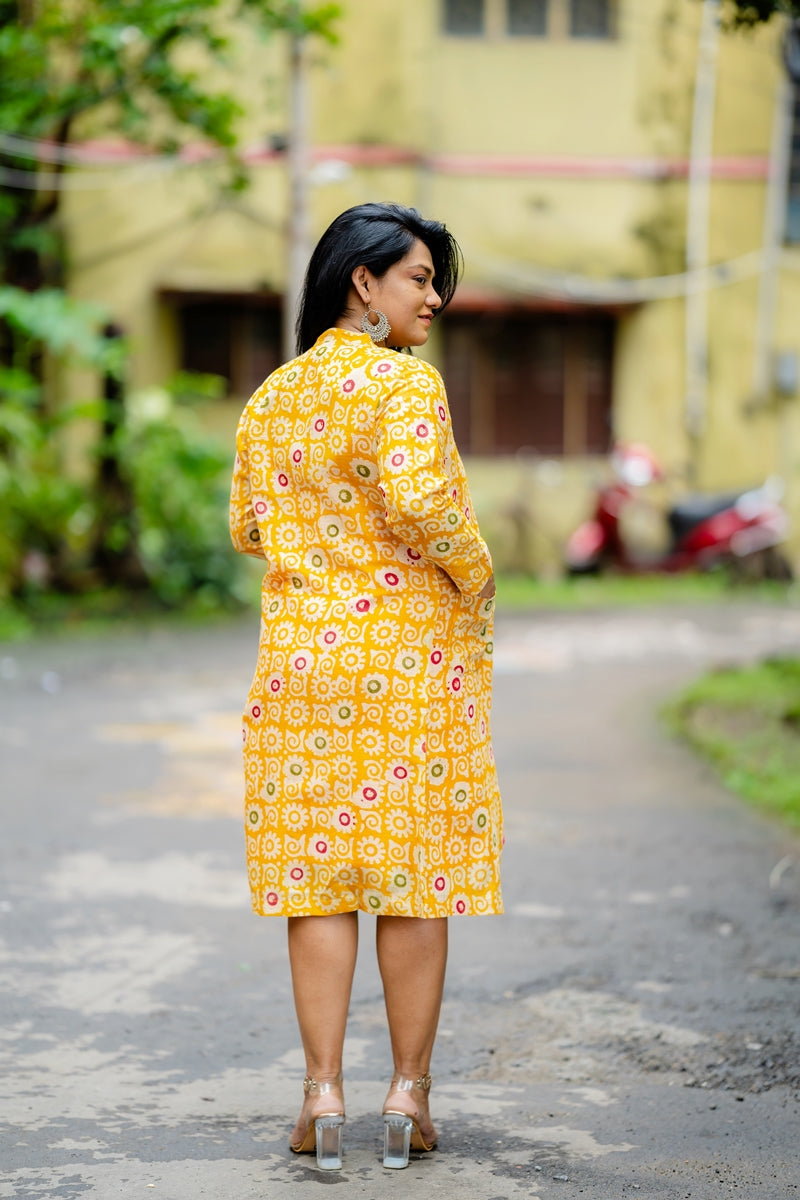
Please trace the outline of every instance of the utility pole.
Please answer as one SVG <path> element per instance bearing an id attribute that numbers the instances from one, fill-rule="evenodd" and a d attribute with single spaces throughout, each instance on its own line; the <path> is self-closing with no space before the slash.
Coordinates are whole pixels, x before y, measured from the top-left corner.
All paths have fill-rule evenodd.
<path id="1" fill-rule="evenodd" d="M 709 229 L 717 52 L 718 48 L 720 0 L 703 0 L 695 79 L 688 186 L 688 207 L 686 241 L 686 269 L 688 277 L 685 304 L 685 343 L 686 365 L 685 425 L 690 447 L 689 458 L 690 477 L 696 486 L 699 466 L 700 443 L 706 424 L 708 380 L 708 290 L 703 274 L 709 259 Z"/>
<path id="2" fill-rule="evenodd" d="M 295 325 L 298 305 L 310 252 L 310 242 L 308 214 L 308 149 L 307 144 L 308 108 L 306 70 L 306 36 L 302 29 L 302 0 L 295 0 L 296 25 L 290 36 L 289 79 L 289 121 L 287 155 L 288 196 L 287 237 L 287 268 L 283 304 L 283 336 L 282 341 L 283 358 L 286 362 L 295 355 Z"/>
<path id="3" fill-rule="evenodd" d="M 794 93 L 789 79 L 781 76 L 776 85 L 768 177 L 765 198 L 762 246 L 762 262 L 756 316 L 751 404 L 755 408 L 762 408 L 767 404 L 772 386 L 771 372 L 774 347 L 773 343 L 777 310 L 780 260 L 785 233 L 785 214 L 788 194 Z"/>

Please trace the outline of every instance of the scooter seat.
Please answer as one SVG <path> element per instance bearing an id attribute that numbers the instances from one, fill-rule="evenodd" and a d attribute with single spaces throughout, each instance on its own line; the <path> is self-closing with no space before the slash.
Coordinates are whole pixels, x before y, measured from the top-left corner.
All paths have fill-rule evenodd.
<path id="1" fill-rule="evenodd" d="M 694 528 L 702 522 L 734 505 L 742 492 L 711 495 L 696 495 L 690 496 L 673 506 L 668 513 L 668 521 L 674 542 L 678 542 Z"/>

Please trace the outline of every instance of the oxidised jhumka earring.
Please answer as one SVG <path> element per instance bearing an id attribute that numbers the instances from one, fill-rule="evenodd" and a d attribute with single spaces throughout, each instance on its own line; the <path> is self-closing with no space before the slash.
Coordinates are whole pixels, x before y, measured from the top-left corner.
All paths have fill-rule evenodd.
<path id="1" fill-rule="evenodd" d="M 366 302 L 366 310 L 362 318 L 361 325 L 362 331 L 368 334 L 374 342 L 381 342 L 387 337 L 391 330 L 390 324 L 385 314 L 379 310 L 373 310 L 368 299 Z M 377 323 L 373 323 L 370 319 L 370 312 L 378 318 Z"/>

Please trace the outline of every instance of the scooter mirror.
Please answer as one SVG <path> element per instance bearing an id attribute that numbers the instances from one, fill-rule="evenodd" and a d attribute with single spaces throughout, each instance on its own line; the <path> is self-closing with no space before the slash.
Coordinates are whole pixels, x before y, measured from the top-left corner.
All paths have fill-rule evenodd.
<path id="1" fill-rule="evenodd" d="M 780 476 L 773 474 L 768 477 L 763 486 L 763 491 L 768 499 L 774 503 L 778 503 L 783 499 L 786 488 L 785 481 Z"/>
<path id="2" fill-rule="evenodd" d="M 621 479 L 630 486 L 639 487 L 645 486 L 654 480 L 654 471 L 653 464 L 646 458 L 636 455 L 629 455 L 621 458 L 618 469 Z"/>

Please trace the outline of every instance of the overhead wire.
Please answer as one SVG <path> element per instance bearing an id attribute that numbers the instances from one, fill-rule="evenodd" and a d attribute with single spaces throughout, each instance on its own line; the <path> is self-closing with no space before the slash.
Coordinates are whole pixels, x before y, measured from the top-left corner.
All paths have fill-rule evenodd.
<path id="1" fill-rule="evenodd" d="M 481 254 L 470 254 L 470 261 L 480 265 L 488 277 L 527 294 L 546 294 L 587 303 L 635 303 L 684 295 L 689 288 L 702 290 L 731 284 L 758 275 L 764 268 L 765 251 L 760 249 L 708 266 L 699 271 L 646 278 L 599 278 L 531 264 L 503 262 Z M 0 184 L 31 190 L 55 188 L 62 191 L 104 191 L 176 172 L 199 164 L 196 158 L 170 154 L 139 156 L 125 161 L 117 152 L 96 147 L 57 146 L 46 140 L 0 131 L 0 148 L 10 157 L 79 168 L 79 172 L 61 172 L 50 179 L 40 171 L 0 166 Z M 626 14 L 621 29 L 661 27 L 668 34 L 677 34 L 697 41 L 697 26 L 680 18 L 665 28 L 662 19 L 637 12 Z M 761 44 L 750 48 L 775 62 L 775 50 Z M 772 94 L 767 87 L 762 88 L 748 77 L 747 86 L 765 94 Z M 791 270 L 800 269 L 790 256 L 784 264 Z"/>

